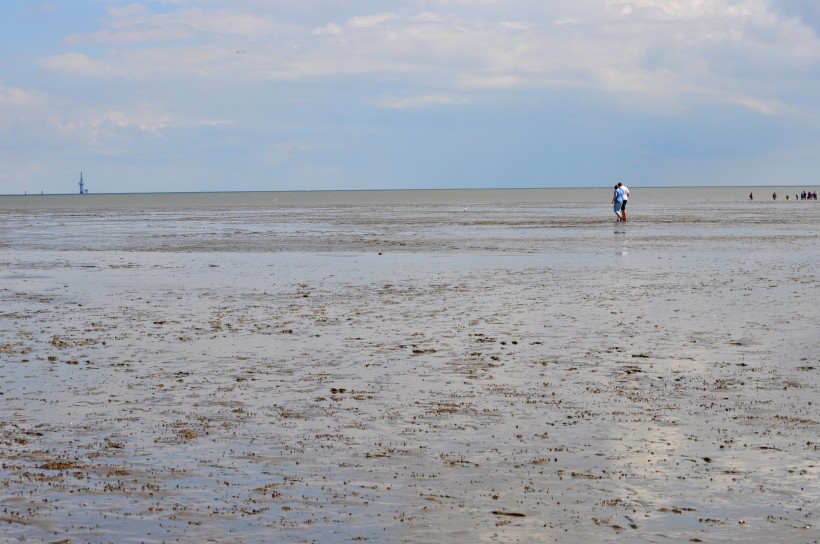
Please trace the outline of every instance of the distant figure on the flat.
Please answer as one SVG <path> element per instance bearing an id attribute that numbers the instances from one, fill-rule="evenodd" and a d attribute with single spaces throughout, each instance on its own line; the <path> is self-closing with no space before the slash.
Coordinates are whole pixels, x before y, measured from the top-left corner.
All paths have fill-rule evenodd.
<path id="1" fill-rule="evenodd" d="M 621 220 L 625 222 L 627 221 L 627 216 L 626 209 L 627 203 L 630 193 L 628 187 L 619 182 L 617 185 L 623 192 L 623 199 L 621 207 Z"/>
<path id="2" fill-rule="evenodd" d="M 773 200 L 776 200 L 777 198 L 776 192 L 774 192 L 772 196 Z"/>
<path id="3" fill-rule="evenodd" d="M 751 191 L 749 195 L 749 200 L 753 200 L 753 194 Z"/>
<path id="4" fill-rule="evenodd" d="M 621 209 L 623 204 L 624 198 L 624 192 L 621 188 L 621 184 L 619 183 L 614 186 L 614 192 L 612 202 L 613 206 L 613 210 L 617 218 L 616 221 L 622 221 Z"/>

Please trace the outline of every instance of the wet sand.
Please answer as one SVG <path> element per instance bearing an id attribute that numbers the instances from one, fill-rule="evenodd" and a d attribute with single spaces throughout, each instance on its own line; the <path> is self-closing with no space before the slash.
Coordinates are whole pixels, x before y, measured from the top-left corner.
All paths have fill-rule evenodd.
<path id="1" fill-rule="evenodd" d="M 481 207 L 465 211 L 452 206 L 322 207 L 312 208 L 5 212 L 0 219 L 0 408 L 0 542 L 750 542 L 820 542 L 820 330 L 819 205 L 705 204 L 683 207 L 639 206 L 626 226 L 611 222 L 606 207 Z"/>

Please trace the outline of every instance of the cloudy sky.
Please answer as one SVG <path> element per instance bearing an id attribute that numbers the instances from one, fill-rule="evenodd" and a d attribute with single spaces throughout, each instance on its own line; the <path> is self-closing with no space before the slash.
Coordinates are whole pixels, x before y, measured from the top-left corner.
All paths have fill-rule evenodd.
<path id="1" fill-rule="evenodd" d="M 619 179 L 632 186 L 817 184 L 820 180 L 820 2 L 813 0 L 306 0 L 75 0 L 55 1 L 3 0 L 0 10 L 0 194 L 75 192 L 81 170 L 91 192 L 608 186 Z"/>

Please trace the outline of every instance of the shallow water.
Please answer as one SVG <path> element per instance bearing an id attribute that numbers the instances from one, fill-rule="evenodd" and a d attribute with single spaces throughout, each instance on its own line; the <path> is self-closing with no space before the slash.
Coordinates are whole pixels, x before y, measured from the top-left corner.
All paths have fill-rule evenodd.
<path id="1" fill-rule="evenodd" d="M 91 210 L 126 209 L 141 210 L 165 210 L 203 208 L 254 208 L 321 207 L 328 208 L 402 206 L 449 206 L 457 209 L 479 207 L 501 207 L 533 205 L 586 205 L 594 209 L 611 201 L 613 191 L 612 186 L 589 188 L 399 190 L 321 191 L 303 191 L 148 193 L 73 194 L 35 195 L 0 195 L 0 210 L 39 210 L 58 209 Z M 806 190 L 817 192 L 813 187 L 771 186 L 638 187 L 630 184 L 630 193 L 633 204 L 662 204 L 682 206 L 693 204 L 747 202 L 751 204 L 790 204 L 785 199 L 786 194 L 795 196 Z M 780 195 L 779 200 L 771 200 L 773 191 Z M 754 201 L 748 201 L 750 192 L 756 195 Z"/>
<path id="2" fill-rule="evenodd" d="M 0 216 L 0 370 L 0 439 L 5 453 L 0 475 L 0 540 L 96 542 L 298 542 L 307 541 L 590 542 L 817 542 L 820 352 L 816 336 L 820 207 L 812 203 L 636 204 L 629 224 L 610 223 L 607 206 L 492 203 L 465 211 L 445 203 L 426 205 L 243 207 L 4 211 Z"/>

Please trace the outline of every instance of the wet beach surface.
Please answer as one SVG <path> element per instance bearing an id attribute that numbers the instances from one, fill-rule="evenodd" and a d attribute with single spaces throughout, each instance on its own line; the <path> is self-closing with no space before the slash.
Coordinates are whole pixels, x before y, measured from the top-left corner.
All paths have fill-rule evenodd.
<path id="1" fill-rule="evenodd" d="M 819 207 L 815 204 L 708 203 L 686 206 L 635 206 L 634 221 L 619 226 L 601 206 L 315 206 L 311 207 L 1 211 L 0 216 L 0 408 L 0 542 L 749 542 L 820 543 L 820 346 Z"/>

